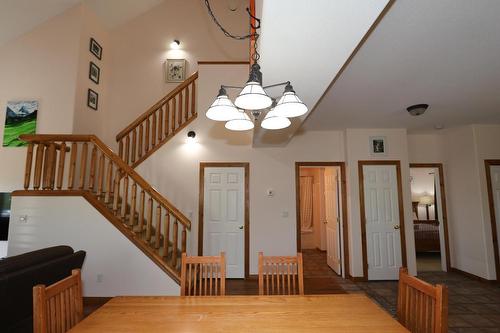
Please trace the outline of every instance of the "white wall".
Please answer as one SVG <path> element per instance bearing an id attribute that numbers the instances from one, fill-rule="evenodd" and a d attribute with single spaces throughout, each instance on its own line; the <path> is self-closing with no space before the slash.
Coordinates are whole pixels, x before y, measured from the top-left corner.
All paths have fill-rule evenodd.
<path id="1" fill-rule="evenodd" d="M 347 163 L 347 187 L 348 205 L 351 271 L 351 276 L 363 276 L 362 253 L 362 242 L 360 218 L 359 186 L 358 163 L 359 160 L 399 160 L 401 165 L 401 177 L 403 194 L 404 214 L 405 218 L 404 223 L 405 229 L 407 264 L 410 274 L 416 274 L 416 269 L 413 226 L 410 185 L 409 176 L 409 165 L 407 141 L 407 134 L 405 129 L 347 129 L 345 143 L 346 143 Z M 381 157 L 377 156 L 371 156 L 369 149 L 369 138 L 372 136 L 385 136 L 387 154 Z"/>
<path id="2" fill-rule="evenodd" d="M 436 133 L 432 134 L 408 134 L 407 138 L 408 146 L 408 151 L 409 159 L 410 163 L 442 163 L 444 158 L 443 156 L 443 152 L 441 136 L 439 135 L 440 131 L 436 131 Z"/>
<path id="3" fill-rule="evenodd" d="M 87 252 L 82 272 L 84 291 L 84 296 L 95 296 L 110 297 L 120 295 L 178 295 L 180 291 L 179 286 L 120 232 L 82 197 L 12 197 L 12 216 L 9 231 L 9 238 L 8 255 L 11 256 L 50 246 L 61 245 L 70 245 L 75 251 L 83 249 Z M 27 215 L 27 222 L 23 223 L 18 219 L 22 215 Z M 97 274 L 102 274 L 102 282 L 97 282 Z"/>
<path id="4" fill-rule="evenodd" d="M 197 248 L 199 169 L 199 162 L 250 162 L 250 274 L 257 274 L 257 254 L 259 250 L 269 254 L 280 255 L 293 254 L 296 250 L 295 171 L 294 166 L 295 161 L 343 161 L 343 133 L 339 131 L 302 133 L 293 138 L 286 148 L 252 148 L 252 132 L 236 133 L 226 130 L 223 123 L 217 123 L 205 118 L 205 111 L 213 101 L 221 84 L 236 85 L 246 81 L 248 73 L 248 65 L 221 66 L 217 65 L 201 65 L 199 69 L 198 96 L 198 118 L 187 128 L 178 134 L 139 166 L 137 171 L 150 182 L 192 220 L 192 229 L 188 236 L 191 250 L 195 252 Z M 192 129 L 196 131 L 198 144 L 186 144 L 186 132 Z M 266 193 L 267 189 L 275 189 L 275 197 L 268 197 Z"/>
<path id="5" fill-rule="evenodd" d="M 73 120 L 75 96 L 75 88 L 77 72 L 81 18 L 79 7 L 75 7 L 66 11 L 62 14 L 42 24 L 32 31 L 0 47 L 0 136 L 3 142 L 3 134 L 7 102 L 18 100 L 39 100 L 39 109 L 37 123 L 37 133 L 71 133 L 73 128 Z M 8 192 L 22 188 L 26 148 L 8 148 L 0 147 L 0 159 L 2 163 L 2 174 L 0 180 L 0 192 Z"/>

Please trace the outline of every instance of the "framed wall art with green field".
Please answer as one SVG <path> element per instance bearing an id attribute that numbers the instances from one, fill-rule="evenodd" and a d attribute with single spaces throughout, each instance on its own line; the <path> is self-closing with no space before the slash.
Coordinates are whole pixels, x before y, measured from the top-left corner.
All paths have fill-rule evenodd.
<path id="1" fill-rule="evenodd" d="M 3 142 L 3 147 L 16 147 L 27 146 L 26 142 L 19 140 L 19 136 L 22 134 L 36 134 L 36 127 L 38 107 L 38 101 L 10 101 L 12 102 L 7 102 Z"/>

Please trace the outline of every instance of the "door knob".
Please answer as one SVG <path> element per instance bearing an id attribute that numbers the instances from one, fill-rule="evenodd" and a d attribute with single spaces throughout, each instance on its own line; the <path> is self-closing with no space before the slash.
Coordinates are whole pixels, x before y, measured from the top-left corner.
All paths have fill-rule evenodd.
<path id="1" fill-rule="evenodd" d="M 239 227 L 240 230 L 244 229 L 243 228 L 243 225 Z"/>
<path id="2" fill-rule="evenodd" d="M 400 225 L 394 225 L 394 229 L 400 229 Z"/>

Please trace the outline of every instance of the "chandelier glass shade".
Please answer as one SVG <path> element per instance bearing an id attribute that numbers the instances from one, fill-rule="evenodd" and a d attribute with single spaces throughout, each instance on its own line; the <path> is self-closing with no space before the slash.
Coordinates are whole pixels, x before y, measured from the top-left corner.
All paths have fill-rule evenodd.
<path id="1" fill-rule="evenodd" d="M 254 128 L 254 124 L 251 120 L 249 116 L 242 110 L 241 111 L 237 111 L 237 113 L 234 118 L 226 122 L 225 127 L 230 130 L 237 131 L 244 131 L 249 130 Z"/>
<path id="2" fill-rule="evenodd" d="M 276 114 L 275 110 L 270 110 L 266 115 L 264 119 L 261 123 L 261 127 L 266 129 L 273 130 L 282 129 L 286 128 L 290 126 L 291 122 L 288 118 L 276 115 Z"/>
<path id="3" fill-rule="evenodd" d="M 226 92 L 224 88 L 221 88 L 217 97 L 207 111 L 206 116 L 210 119 L 216 121 L 228 121 L 237 118 L 239 114 L 238 110 L 233 103 L 228 97 Z"/>
<path id="4" fill-rule="evenodd" d="M 278 102 L 274 109 L 274 113 L 278 116 L 290 118 L 297 117 L 304 115 L 308 110 L 307 106 L 299 99 L 292 87 L 288 84 L 283 95 Z"/>
<path id="5" fill-rule="evenodd" d="M 272 105 L 273 101 L 267 94 L 259 82 L 248 82 L 235 100 L 235 105 L 239 108 L 245 110 L 259 110 L 268 108 Z"/>

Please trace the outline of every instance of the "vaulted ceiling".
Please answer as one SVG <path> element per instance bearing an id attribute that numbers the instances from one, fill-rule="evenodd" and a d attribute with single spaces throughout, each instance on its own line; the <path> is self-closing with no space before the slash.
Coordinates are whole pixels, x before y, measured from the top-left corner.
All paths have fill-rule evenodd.
<path id="1" fill-rule="evenodd" d="M 0 46 L 28 32 L 45 21 L 80 3 L 84 3 L 95 11 L 96 13 L 109 28 L 112 28 L 143 13 L 165 0 L 0 0 Z"/>
<path id="2" fill-rule="evenodd" d="M 500 1 L 492 0 L 473 1 L 467 0 L 395 0 L 392 6 L 340 76 L 328 89 L 315 109 L 304 123 L 304 129 L 323 130 L 350 128 L 404 127 L 412 131 L 431 131 L 436 127 L 447 127 L 475 123 L 500 123 L 500 21 L 497 16 L 500 11 Z M 424 115 L 417 117 L 409 116 L 405 107 L 419 103 L 426 103 L 431 105 Z"/>

